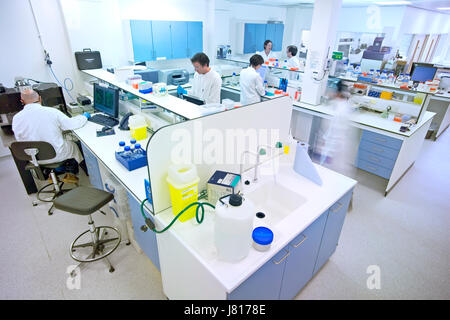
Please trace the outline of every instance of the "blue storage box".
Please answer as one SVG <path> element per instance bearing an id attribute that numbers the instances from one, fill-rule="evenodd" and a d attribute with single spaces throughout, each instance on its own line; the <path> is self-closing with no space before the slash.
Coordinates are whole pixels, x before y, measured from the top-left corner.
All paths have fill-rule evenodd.
<path id="1" fill-rule="evenodd" d="M 146 166 L 147 166 L 147 160 L 146 151 L 145 153 L 144 149 L 142 154 L 133 154 L 132 156 L 128 157 L 124 157 L 122 156 L 123 152 L 117 153 L 119 152 L 115 152 L 115 155 L 116 159 L 130 171 Z"/>

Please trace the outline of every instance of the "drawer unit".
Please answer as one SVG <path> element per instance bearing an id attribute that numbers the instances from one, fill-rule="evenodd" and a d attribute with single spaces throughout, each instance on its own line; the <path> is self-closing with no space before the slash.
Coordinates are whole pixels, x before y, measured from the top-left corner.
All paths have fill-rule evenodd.
<path id="1" fill-rule="evenodd" d="M 396 159 L 398 155 L 399 151 L 379 144 L 374 143 L 370 141 L 363 139 L 361 139 L 359 147 L 359 151 L 363 150 L 374 154 L 381 157 L 393 160 L 395 162 Z"/>
<path id="2" fill-rule="evenodd" d="M 383 157 L 377 154 L 360 149 L 358 155 L 358 159 L 366 161 L 372 163 L 390 170 L 392 170 L 394 166 L 395 162 L 395 160 Z"/>
<path id="3" fill-rule="evenodd" d="M 394 149 L 398 151 L 400 148 L 402 144 L 402 140 L 394 138 L 366 130 L 363 130 L 362 136 L 361 140 L 366 140 L 380 145 Z"/>
<path id="4" fill-rule="evenodd" d="M 389 179 L 392 171 L 392 169 L 388 169 L 377 164 L 372 163 L 358 158 L 357 161 L 357 167 L 361 169 L 369 172 L 382 177 L 386 179 Z"/>

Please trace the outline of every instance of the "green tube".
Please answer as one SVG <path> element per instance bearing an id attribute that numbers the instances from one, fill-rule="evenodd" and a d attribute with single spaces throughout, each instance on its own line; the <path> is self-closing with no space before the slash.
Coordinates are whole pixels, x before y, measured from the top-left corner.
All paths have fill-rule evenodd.
<path id="1" fill-rule="evenodd" d="M 145 215 L 144 209 L 144 205 L 147 200 L 148 202 L 148 199 L 144 199 L 141 204 L 140 209 L 141 209 L 141 213 L 145 220 L 147 225 L 153 232 L 158 233 L 162 233 L 168 230 L 175 222 L 180 216 L 190 208 L 195 205 L 197 205 L 196 212 L 196 219 L 197 223 L 201 224 L 203 222 L 204 218 L 204 206 L 208 206 L 214 209 L 216 207 L 209 203 L 205 202 L 201 203 L 202 202 L 196 202 L 192 203 L 182 210 L 171 222 L 167 227 L 162 230 L 159 231 L 150 225 L 149 226 L 149 222 L 151 223 L 150 219 Z M 199 218 L 199 210 L 201 207 L 201 215 Z"/>

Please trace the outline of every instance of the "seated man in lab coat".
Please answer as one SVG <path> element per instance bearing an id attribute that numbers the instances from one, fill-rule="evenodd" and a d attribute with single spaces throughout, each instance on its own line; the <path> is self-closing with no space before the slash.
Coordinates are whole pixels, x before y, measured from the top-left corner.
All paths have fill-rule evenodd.
<path id="1" fill-rule="evenodd" d="M 41 106 L 41 98 L 35 90 L 26 90 L 21 93 L 21 102 L 25 105 L 23 109 L 13 117 L 12 128 L 17 141 L 44 141 L 50 143 L 55 149 L 56 155 L 53 159 L 47 160 L 39 161 L 40 164 L 44 164 L 60 162 L 70 159 L 75 159 L 79 165 L 83 161 L 83 157 L 78 147 L 75 142 L 65 140 L 63 136 L 63 131 L 78 129 L 85 125 L 90 115 L 87 113 L 70 118 L 57 109 L 50 107 Z M 68 173 L 62 180 L 66 182 L 75 182 L 79 179 L 72 173 Z"/>
<path id="2" fill-rule="evenodd" d="M 287 55 L 288 59 L 287 62 L 288 68 L 298 68 L 300 67 L 300 63 L 298 58 L 296 57 L 298 50 L 296 46 L 292 45 L 291 45 L 287 47 Z"/>
<path id="3" fill-rule="evenodd" d="M 220 103 L 220 97 L 222 82 L 220 75 L 209 67 L 210 60 L 206 54 L 202 53 L 196 53 L 191 59 L 195 72 L 193 81 L 192 94 L 193 95 L 205 101 L 205 104 Z"/>
<path id="4" fill-rule="evenodd" d="M 261 66 L 264 62 L 263 56 L 256 54 L 250 58 L 250 66 L 247 68 L 242 70 L 240 74 L 240 86 L 241 90 L 240 101 L 242 105 L 246 105 L 259 102 L 261 101 L 261 96 L 265 96 L 265 90 L 261 76 L 256 72 Z"/>
<path id="5" fill-rule="evenodd" d="M 293 68 L 297 68 L 297 71 L 300 67 L 300 62 L 296 55 L 297 55 L 298 50 L 296 46 L 292 45 L 291 45 L 287 47 L 287 58 L 288 56 L 287 64 L 287 68 L 289 69 Z M 298 78 L 299 73 L 295 72 L 289 72 L 289 80 L 297 80 Z"/>

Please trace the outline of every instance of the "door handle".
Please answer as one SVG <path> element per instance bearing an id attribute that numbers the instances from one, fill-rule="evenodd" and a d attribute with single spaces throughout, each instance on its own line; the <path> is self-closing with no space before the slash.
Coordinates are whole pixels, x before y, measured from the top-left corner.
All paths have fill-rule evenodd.
<path id="1" fill-rule="evenodd" d="M 382 138 L 376 137 L 375 136 L 375 140 L 382 142 L 386 142 L 387 140 Z"/>
<path id="2" fill-rule="evenodd" d="M 374 147 L 371 149 L 377 152 L 380 152 L 381 153 L 385 151 L 383 149 L 379 149 Z"/>
<path id="3" fill-rule="evenodd" d="M 292 246 L 295 248 L 299 247 L 307 238 L 304 234 L 303 237 L 303 239 L 297 244 Z"/>
<path id="4" fill-rule="evenodd" d="M 337 212 L 338 211 L 342 208 L 343 204 L 339 202 L 338 203 L 338 207 L 336 208 L 331 209 L 330 211 L 333 213 Z"/>
<path id="5" fill-rule="evenodd" d="M 287 250 L 286 250 L 287 252 L 285 256 L 283 256 L 283 258 L 281 260 L 277 261 L 273 260 L 273 263 L 278 265 L 279 264 L 285 260 L 290 254 L 291 253 Z"/>
<path id="6" fill-rule="evenodd" d="M 377 162 L 380 162 L 380 159 L 376 158 L 372 156 L 370 156 L 369 159 Z"/>

